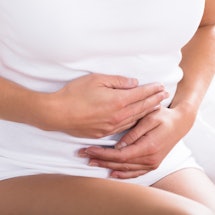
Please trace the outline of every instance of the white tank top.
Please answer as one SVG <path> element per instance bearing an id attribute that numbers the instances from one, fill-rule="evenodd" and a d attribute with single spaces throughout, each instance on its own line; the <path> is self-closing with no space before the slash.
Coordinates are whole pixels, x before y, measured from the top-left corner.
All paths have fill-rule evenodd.
<path id="1" fill-rule="evenodd" d="M 89 73 L 115 74 L 138 78 L 140 84 L 158 81 L 163 83 L 170 94 L 170 98 L 164 104 L 168 105 L 174 95 L 177 83 L 182 78 L 182 72 L 179 63 L 181 59 L 181 48 L 189 41 L 196 31 L 202 17 L 205 0 L 92 0 L 0 0 L 0 75 L 33 90 L 44 92 L 53 92 L 61 88 L 67 83 L 73 79 Z M 76 138 L 60 132 L 47 132 L 28 125 L 0 120 L 0 155 L 27 166 L 48 165 L 54 168 L 71 165 L 71 158 L 73 163 L 77 162 L 77 169 L 79 165 L 79 158 L 70 156 L 83 146 L 92 144 L 103 145 L 112 145 L 116 143 L 117 135 L 95 140 L 83 138 Z"/>

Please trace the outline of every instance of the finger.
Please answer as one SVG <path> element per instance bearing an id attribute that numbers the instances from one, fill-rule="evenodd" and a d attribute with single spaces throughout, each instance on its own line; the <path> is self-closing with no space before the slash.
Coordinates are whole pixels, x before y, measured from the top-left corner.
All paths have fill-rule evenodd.
<path id="1" fill-rule="evenodd" d="M 100 160 L 116 162 L 122 162 L 119 158 L 119 154 L 123 153 L 119 150 L 118 150 L 111 148 L 106 148 L 94 146 L 91 146 L 85 149 L 80 150 L 79 152 L 83 158 L 84 156 L 87 157 L 92 158 Z"/>
<path id="2" fill-rule="evenodd" d="M 87 154 L 92 158 L 98 159 L 101 160 L 116 162 L 125 162 L 128 160 L 142 156 L 148 155 L 149 154 L 148 149 L 148 144 L 144 144 L 144 139 L 142 136 L 142 141 L 137 143 L 132 144 L 128 146 L 118 150 L 119 149 L 107 148 L 102 148 L 93 146 L 86 149 L 85 152 Z"/>
<path id="3" fill-rule="evenodd" d="M 160 165 L 162 161 L 168 152 L 168 151 L 163 153 L 163 151 L 158 151 L 160 152 L 151 155 L 145 156 L 143 156 L 136 158 L 131 159 L 124 163 L 120 163 L 109 161 L 105 161 L 101 160 L 93 159 L 90 160 L 89 163 L 91 166 L 97 166 L 105 168 L 108 168 L 113 170 L 128 171 L 146 170 L 150 171 L 158 168 Z"/>
<path id="4" fill-rule="evenodd" d="M 139 165 L 141 164 L 144 170 L 153 170 L 157 169 L 160 165 L 162 161 L 166 155 L 167 153 L 165 155 L 161 152 L 163 151 L 158 151 L 160 152 L 151 155 L 139 157 L 140 158 L 135 158 L 127 161 L 128 164 L 139 164 Z"/>
<path id="5" fill-rule="evenodd" d="M 120 97 L 124 102 L 125 106 L 129 105 L 130 104 L 138 102 L 136 101 L 140 101 L 144 100 L 150 96 L 151 96 L 159 92 L 164 91 L 164 86 L 159 83 L 149 83 L 151 84 L 146 84 L 142 86 L 137 87 L 129 90 L 122 90 L 120 93 Z"/>
<path id="6" fill-rule="evenodd" d="M 150 171 L 140 170 L 138 171 L 129 171 L 125 172 L 121 171 L 115 171 L 111 172 L 110 177 L 115 178 L 124 179 L 135 178 L 145 174 L 149 172 Z"/>
<path id="7" fill-rule="evenodd" d="M 148 115 L 139 121 L 138 124 L 126 133 L 115 146 L 116 149 L 122 149 L 122 148 L 127 146 L 131 144 L 133 144 L 140 138 L 145 135 L 145 134 L 160 125 L 160 121 L 159 119 L 155 117 L 156 113 L 157 112 L 155 112 Z"/>
<path id="8" fill-rule="evenodd" d="M 116 89 L 130 89 L 138 86 L 138 80 L 134 78 L 130 78 L 122 76 L 116 75 L 103 75 L 104 79 L 104 83 L 102 83 L 106 86 L 105 87 Z"/>
<path id="9" fill-rule="evenodd" d="M 113 170 L 122 171 L 133 171 L 146 170 L 144 171 L 148 170 L 151 170 L 151 167 L 146 165 L 139 164 L 125 163 L 119 163 L 107 161 L 104 161 L 95 159 L 91 159 L 89 162 L 90 167 L 91 166 L 94 166 L 106 168 Z"/>
<path id="10" fill-rule="evenodd" d="M 158 145 L 159 141 L 155 135 L 156 135 L 153 131 L 158 129 L 159 126 L 157 126 L 156 129 L 153 129 L 144 135 L 135 142 L 132 144 L 128 145 L 125 147 L 119 149 L 111 148 L 107 148 L 91 146 L 84 151 L 89 157 L 101 160 L 116 162 L 122 162 L 122 163 L 132 159 L 141 157 L 142 156 L 146 156 L 158 153 L 160 149 L 160 146 Z M 159 133 L 162 132 L 162 130 L 157 132 L 158 138 L 162 137 L 162 133 L 160 135 Z"/>
<path id="11" fill-rule="evenodd" d="M 131 170 L 133 171 L 138 170 L 152 170 L 157 169 L 167 153 L 168 153 L 168 150 L 164 152 L 162 151 L 160 151 L 154 154 L 146 156 L 142 156 L 134 158 L 128 160 L 124 163 L 110 161 L 95 159 L 94 156 L 92 156 L 86 153 L 85 150 L 87 149 L 83 149 L 79 150 L 79 155 L 80 157 L 91 158 L 88 165 L 95 166 L 111 169 L 114 170 L 126 171 Z"/>
<path id="12" fill-rule="evenodd" d="M 122 124 L 133 122 L 138 120 L 141 118 L 142 118 L 149 113 L 159 108 L 160 107 L 160 103 L 165 99 L 168 98 L 169 94 L 167 92 L 163 91 L 161 91 L 149 97 L 144 100 L 139 101 L 135 103 L 133 103 L 122 109 L 121 109 L 120 113 L 118 113 L 117 117 L 119 122 Z"/>
<path id="13" fill-rule="evenodd" d="M 126 122 L 128 123 L 124 122 L 123 124 L 117 125 L 115 129 L 111 131 L 112 132 L 108 135 L 117 134 L 118 134 L 131 128 L 135 126 L 137 122 L 137 119 L 135 122 L 135 120 L 132 122 Z"/>

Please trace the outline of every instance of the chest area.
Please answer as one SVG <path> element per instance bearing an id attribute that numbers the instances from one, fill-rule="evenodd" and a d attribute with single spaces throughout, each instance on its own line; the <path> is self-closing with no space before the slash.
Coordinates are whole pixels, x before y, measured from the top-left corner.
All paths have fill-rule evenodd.
<path id="1" fill-rule="evenodd" d="M 64 58 L 78 58 L 82 56 L 103 55 L 115 54 L 118 55 L 125 55 L 156 51 L 160 51 L 166 48 L 173 49 L 179 48 L 185 44 L 195 31 L 201 18 L 204 4 L 204 0 L 110 0 L 46 0 L 39 0 L 35 1 L 23 0 L 6 0 L 0 2 L 2 23 L 5 28 L 5 34 L 9 40 L 14 41 L 29 50 L 42 56 L 46 56 Z"/>

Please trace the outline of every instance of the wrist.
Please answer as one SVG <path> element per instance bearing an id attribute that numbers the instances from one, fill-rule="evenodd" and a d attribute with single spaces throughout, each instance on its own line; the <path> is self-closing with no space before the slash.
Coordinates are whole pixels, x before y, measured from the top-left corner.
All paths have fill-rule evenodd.
<path id="1" fill-rule="evenodd" d="M 1 85 L 0 94 L 0 118 L 4 120 L 12 121 L 20 123 L 23 123 L 36 126 L 37 126 L 43 123 L 41 122 L 40 121 L 41 117 L 40 117 L 44 102 L 43 102 L 45 95 L 44 93 L 37 92 L 24 87 L 12 81 L 2 78 L 0 78 L 0 87 Z"/>
<path id="2" fill-rule="evenodd" d="M 27 124 L 32 124 L 32 125 L 37 127 L 43 130 L 51 131 L 52 130 L 57 130 L 54 126 L 53 120 L 57 121 L 57 114 L 58 112 L 56 106 L 57 106 L 57 102 L 56 102 L 52 93 L 35 93 L 34 102 L 33 100 L 31 109 L 32 111 L 31 115 L 31 119 L 32 121 Z"/>

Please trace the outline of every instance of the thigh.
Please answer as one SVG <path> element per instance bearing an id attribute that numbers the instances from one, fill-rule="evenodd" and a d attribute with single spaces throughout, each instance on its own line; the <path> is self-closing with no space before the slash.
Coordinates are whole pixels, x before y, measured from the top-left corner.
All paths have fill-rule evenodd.
<path id="1" fill-rule="evenodd" d="M 159 188 L 165 190 L 181 195 L 194 200 L 203 204 L 210 208 L 215 212 L 215 186 L 213 182 L 209 179 L 205 173 L 198 169 L 191 168 L 187 168 L 176 172 L 169 175 L 153 185 L 153 187 Z"/>
<path id="2" fill-rule="evenodd" d="M 20 177 L 2 181 L 0 183 L 0 214 L 9 215 L 93 215 L 117 215 L 122 214 L 126 215 L 163 214 L 167 215 L 170 214 L 202 214 L 211 214 L 203 206 L 190 200 L 162 190 L 149 187 L 145 187 L 108 180 L 60 175 L 36 175 L 34 176 L 30 176 Z"/>

